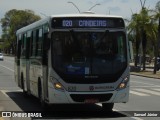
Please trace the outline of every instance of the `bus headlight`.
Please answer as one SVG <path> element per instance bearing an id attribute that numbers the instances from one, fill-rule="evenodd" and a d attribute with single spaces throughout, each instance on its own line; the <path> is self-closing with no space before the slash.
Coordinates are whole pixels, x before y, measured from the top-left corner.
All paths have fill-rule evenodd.
<path id="1" fill-rule="evenodd" d="M 125 76 L 127 77 L 123 78 L 122 82 L 118 85 L 117 90 L 120 90 L 126 88 L 127 84 L 129 80 L 129 76 Z"/>
<path id="2" fill-rule="evenodd" d="M 54 83 L 54 87 L 57 89 L 63 89 L 63 86 L 59 83 Z"/>
<path id="3" fill-rule="evenodd" d="M 53 85 L 54 88 L 58 90 L 64 90 L 64 88 L 62 84 L 55 79 L 57 78 L 51 77 L 50 76 L 50 81 Z"/>

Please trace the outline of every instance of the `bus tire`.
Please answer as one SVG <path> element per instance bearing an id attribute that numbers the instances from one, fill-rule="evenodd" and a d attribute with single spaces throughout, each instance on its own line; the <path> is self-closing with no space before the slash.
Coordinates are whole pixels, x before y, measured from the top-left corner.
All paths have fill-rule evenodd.
<path id="1" fill-rule="evenodd" d="M 28 95 L 27 94 L 26 90 L 25 92 L 24 84 L 24 80 L 23 73 L 21 75 L 21 87 L 23 91 L 24 96 Z"/>
<path id="2" fill-rule="evenodd" d="M 103 111 L 105 111 L 112 112 L 114 105 L 114 103 L 102 103 L 102 107 Z"/>
<path id="3" fill-rule="evenodd" d="M 38 80 L 38 98 L 39 98 L 42 109 L 46 111 L 48 108 L 48 104 L 43 100 L 42 91 L 42 86 L 40 78 Z"/>

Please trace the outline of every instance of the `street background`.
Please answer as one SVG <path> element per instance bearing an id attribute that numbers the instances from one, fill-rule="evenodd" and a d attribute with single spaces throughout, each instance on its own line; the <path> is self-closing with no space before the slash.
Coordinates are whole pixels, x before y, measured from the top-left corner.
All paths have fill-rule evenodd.
<path id="1" fill-rule="evenodd" d="M 113 112 L 109 113 L 106 113 L 102 112 L 101 104 L 91 105 L 58 105 L 50 108 L 52 111 L 52 113 L 48 113 L 44 116 L 46 117 L 52 114 L 52 119 L 96 119 L 127 120 L 131 120 L 129 119 L 138 120 L 149 120 L 153 119 L 156 120 L 160 119 L 160 118 L 156 117 L 140 117 L 128 116 L 128 111 L 134 112 L 137 111 L 147 111 L 151 112 L 158 111 L 160 114 L 160 107 L 159 103 L 160 99 L 160 79 L 152 78 L 148 78 L 140 76 L 135 75 L 131 75 L 130 84 L 130 98 L 128 103 L 116 103 L 114 107 Z M 40 106 L 39 100 L 34 97 L 32 97 L 24 96 L 21 89 L 17 86 L 14 80 L 14 57 L 5 56 L 4 61 L 0 61 L 0 111 L 33 111 L 42 112 L 42 108 Z M 9 118 L 13 120 L 22 119 L 22 118 Z M 32 118 L 24 118 L 25 120 L 29 120 Z M 3 119 L 5 118 L 1 118 L 0 120 Z"/>

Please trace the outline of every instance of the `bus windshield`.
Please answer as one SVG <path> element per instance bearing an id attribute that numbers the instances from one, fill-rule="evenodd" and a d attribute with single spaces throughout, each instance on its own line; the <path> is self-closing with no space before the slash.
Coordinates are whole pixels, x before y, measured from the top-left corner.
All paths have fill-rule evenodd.
<path id="1" fill-rule="evenodd" d="M 99 82 L 95 79 L 99 79 L 100 84 L 101 83 L 108 82 L 114 82 L 124 71 L 127 66 L 127 60 L 126 37 L 124 32 L 111 32 L 107 31 L 101 32 L 97 32 L 67 31 L 56 31 L 52 33 L 52 65 L 54 69 L 66 82 L 87 83 L 97 83 Z M 92 80 L 87 81 L 87 79 L 91 79 L 92 77 Z M 74 79 L 73 81 L 71 80 Z"/>

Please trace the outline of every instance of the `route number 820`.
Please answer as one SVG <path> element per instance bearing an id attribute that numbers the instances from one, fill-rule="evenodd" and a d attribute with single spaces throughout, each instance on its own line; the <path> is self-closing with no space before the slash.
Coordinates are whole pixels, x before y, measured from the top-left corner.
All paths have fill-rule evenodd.
<path id="1" fill-rule="evenodd" d="M 72 27 L 72 21 L 70 20 L 63 20 L 63 27 Z"/>

